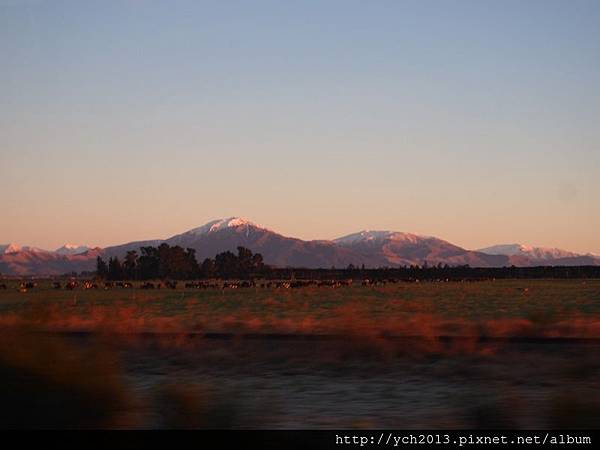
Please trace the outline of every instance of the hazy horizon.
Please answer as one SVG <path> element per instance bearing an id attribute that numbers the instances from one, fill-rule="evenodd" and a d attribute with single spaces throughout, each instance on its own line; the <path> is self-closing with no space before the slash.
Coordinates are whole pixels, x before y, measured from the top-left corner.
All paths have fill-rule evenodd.
<path id="1" fill-rule="evenodd" d="M 0 222 L 0 244 L 19 243 L 53 250 L 67 242 L 105 247 L 130 241 L 169 237 L 218 218 L 241 216 L 284 235 L 307 239 L 332 239 L 364 229 L 402 231 L 435 236 L 469 249 L 514 242 L 600 255 L 600 126 L 600 1 L 405 1 L 247 2 L 59 2 L 0 0 L 0 153 L 3 218 Z"/>

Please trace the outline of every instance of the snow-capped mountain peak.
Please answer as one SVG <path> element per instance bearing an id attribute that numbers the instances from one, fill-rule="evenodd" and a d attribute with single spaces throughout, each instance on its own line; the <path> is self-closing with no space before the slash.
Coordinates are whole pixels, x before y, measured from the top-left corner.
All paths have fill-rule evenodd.
<path id="1" fill-rule="evenodd" d="M 10 244 L 0 245 L 0 254 L 6 254 L 15 253 L 21 251 L 21 247 L 19 245 L 12 243 L 8 243 Z"/>
<path id="2" fill-rule="evenodd" d="M 72 244 L 66 243 L 61 247 L 55 250 L 55 253 L 63 255 L 73 255 L 80 254 L 84 253 L 90 249 L 89 247 L 84 245 Z"/>
<path id="3" fill-rule="evenodd" d="M 529 245 L 514 243 L 516 244 L 500 244 L 476 250 L 482 253 L 499 255 L 516 256 L 524 256 L 539 260 L 544 260 L 560 258 L 567 258 L 581 256 L 580 254 L 556 248 L 537 247 Z"/>
<path id="4" fill-rule="evenodd" d="M 386 240 L 397 241 L 416 242 L 423 239 L 427 239 L 430 237 L 410 233 L 390 231 L 388 230 L 364 230 L 359 232 L 351 234 L 335 239 L 334 242 L 344 245 L 350 245 L 363 242 L 378 242 Z"/>
<path id="5" fill-rule="evenodd" d="M 26 252 L 45 253 L 48 251 L 46 250 L 35 247 L 27 246 L 21 246 L 14 243 L 10 243 L 5 245 L 0 245 L 0 255 L 9 254 L 15 254 L 21 252 Z"/>
<path id="6" fill-rule="evenodd" d="M 266 229 L 244 218 L 238 217 L 230 217 L 228 218 L 215 220 L 207 223 L 201 226 L 188 231 L 187 234 L 198 235 L 202 235 L 216 232 L 228 229 L 236 229 L 242 227 L 248 228 L 249 227 L 261 229 Z"/>
<path id="7" fill-rule="evenodd" d="M 362 231 L 355 233 L 350 234 L 336 239 L 333 241 L 339 244 L 345 244 L 349 245 L 361 242 L 371 242 L 384 240 L 389 238 L 393 233 L 392 231 L 384 230 L 362 230 Z"/>

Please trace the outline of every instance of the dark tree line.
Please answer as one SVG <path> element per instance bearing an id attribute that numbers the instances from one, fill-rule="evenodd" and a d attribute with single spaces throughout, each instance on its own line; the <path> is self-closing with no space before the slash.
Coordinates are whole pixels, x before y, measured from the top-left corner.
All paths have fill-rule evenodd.
<path id="1" fill-rule="evenodd" d="M 358 267 L 351 265 L 344 269 L 335 269 L 271 268 L 268 275 L 275 279 L 287 279 L 338 280 L 349 279 L 362 280 L 366 279 L 383 281 L 387 280 L 408 281 L 437 281 L 441 280 L 456 281 L 474 281 L 495 279 L 600 279 L 600 266 L 572 266 L 498 267 L 487 268 L 479 267 L 470 267 L 469 265 L 453 266 L 439 264 L 430 266 L 425 264 L 421 266 L 417 265 L 393 268 L 372 268 Z"/>
<path id="2" fill-rule="evenodd" d="M 368 268 L 351 265 L 343 269 L 274 268 L 265 265 L 261 254 L 253 254 L 248 248 L 237 247 L 237 254 L 230 251 L 219 253 L 214 258 L 207 258 L 201 263 L 197 262 L 194 249 L 162 244 L 158 247 L 141 247 L 139 253 L 134 250 L 128 252 L 122 260 L 117 257 L 110 257 L 107 263 L 101 257 L 97 258 L 97 276 L 102 279 L 113 280 L 132 280 L 171 279 L 186 280 L 211 278 L 234 279 L 248 279 L 256 277 L 286 280 L 297 279 L 330 280 L 355 279 L 412 281 L 443 280 L 455 281 L 462 280 L 553 278 L 563 279 L 600 278 L 600 266 L 558 266 L 475 268 L 467 266 L 429 265 L 425 264 L 393 268 Z"/>
<path id="3" fill-rule="evenodd" d="M 246 278 L 253 274 L 259 274 L 266 269 L 261 255 L 252 253 L 249 249 L 242 247 L 237 248 L 237 254 L 230 251 L 219 253 L 214 259 L 206 258 L 200 265 L 197 261 L 194 249 L 190 248 L 184 249 L 179 246 L 172 246 L 164 243 L 157 247 L 148 246 L 140 248 L 140 253 L 134 250 L 128 251 L 126 255 L 122 260 L 117 257 L 110 257 L 107 263 L 99 256 L 97 260 L 97 276 L 102 279 L 113 280 L 121 280 L 176 279 L 223 278 Z"/>

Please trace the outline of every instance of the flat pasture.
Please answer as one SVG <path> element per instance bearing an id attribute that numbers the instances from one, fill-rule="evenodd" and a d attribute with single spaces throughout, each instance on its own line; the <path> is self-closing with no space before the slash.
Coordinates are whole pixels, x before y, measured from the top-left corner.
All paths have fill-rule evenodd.
<path id="1" fill-rule="evenodd" d="M 451 335 L 482 333 L 490 336 L 513 337 L 528 332 L 548 337 L 600 337 L 598 322 L 600 315 L 600 280 L 501 280 L 477 282 L 446 282 L 397 283 L 373 287 L 357 285 L 337 288 L 321 287 L 305 287 L 296 289 L 252 288 L 226 289 L 184 289 L 181 282 L 176 289 L 140 290 L 134 282 L 134 288 L 54 290 L 49 281 L 40 281 L 35 288 L 20 293 L 17 282 L 0 291 L 0 325 L 7 327 L 13 325 L 26 326 L 52 331 L 73 331 L 234 333 L 338 334 L 357 333 L 412 336 Z"/>
<path id="2" fill-rule="evenodd" d="M 69 428 L 485 428 L 597 428 L 600 424 L 600 280 L 503 280 L 499 281 L 395 283 L 382 286 L 309 287 L 297 288 L 186 289 L 181 282 L 175 290 L 130 288 L 54 290 L 50 281 L 39 280 L 37 286 L 22 293 L 16 281 L 8 282 L 6 290 L 0 290 L 0 402 L 9 406 L 0 412 L 0 427 Z"/>

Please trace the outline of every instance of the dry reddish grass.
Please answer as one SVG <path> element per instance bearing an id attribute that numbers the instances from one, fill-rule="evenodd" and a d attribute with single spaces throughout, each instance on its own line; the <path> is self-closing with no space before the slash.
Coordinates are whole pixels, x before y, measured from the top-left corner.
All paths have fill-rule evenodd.
<path id="1" fill-rule="evenodd" d="M 58 332 L 155 333 L 231 333 L 236 334 L 265 333 L 313 335 L 330 335 L 367 338 L 410 336 L 433 339 L 446 336 L 508 338 L 518 337 L 553 338 L 559 337 L 578 338 L 600 338 L 600 317 L 588 317 L 578 314 L 541 321 L 520 317 L 505 317 L 493 320 L 489 319 L 476 320 L 418 311 L 411 312 L 399 311 L 385 315 L 373 313 L 369 305 L 355 300 L 330 309 L 325 316 L 321 310 L 314 311 L 307 308 L 287 315 L 281 313 L 279 303 L 276 308 L 267 306 L 263 311 L 254 311 L 243 307 L 221 313 L 211 310 L 208 306 L 189 300 L 177 314 L 161 315 L 161 308 L 154 305 L 134 304 L 116 300 L 112 305 L 88 304 L 75 308 L 55 303 L 33 303 L 16 311 L 6 312 L 0 316 L 0 327 L 7 329 L 23 328 L 28 330 Z"/>

